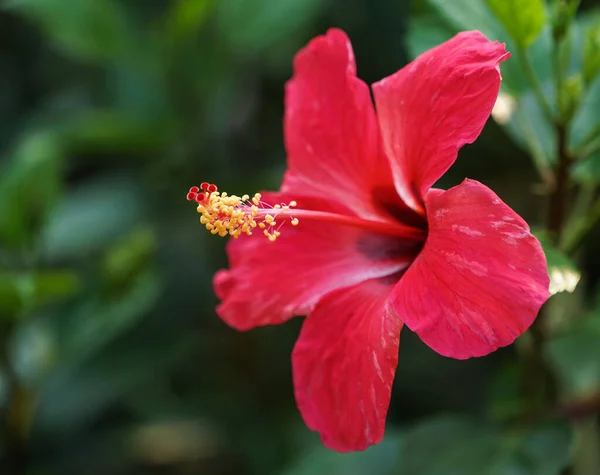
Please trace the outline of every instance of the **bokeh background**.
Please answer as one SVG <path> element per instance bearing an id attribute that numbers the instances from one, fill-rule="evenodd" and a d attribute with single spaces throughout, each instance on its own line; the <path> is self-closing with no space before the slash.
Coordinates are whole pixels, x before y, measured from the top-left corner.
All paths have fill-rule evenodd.
<path id="1" fill-rule="evenodd" d="M 203 181 L 218 183 L 220 189 L 239 194 L 277 188 L 285 167 L 282 127 L 284 82 L 290 77 L 293 56 L 308 40 L 334 26 L 344 28 L 353 42 L 360 77 L 371 83 L 396 71 L 417 54 L 462 29 L 478 29 L 504 42 L 507 36 L 481 1 L 463 0 L 14 0 L 0 2 L 0 439 L 0 474 L 200 474 L 375 475 L 392 474 L 559 474 L 569 455 L 571 435 L 560 423 L 523 439 L 493 438 L 491 425 L 504 423 L 519 412 L 519 365 L 512 347 L 485 358 L 458 362 L 436 355 L 405 328 L 384 443 L 363 453 L 343 456 L 322 449 L 318 435 L 305 428 L 292 397 L 290 354 L 302 320 L 240 334 L 217 319 L 211 281 L 214 271 L 226 265 L 225 240 L 206 233 L 185 195 L 189 187 Z M 534 226 L 546 218 L 539 180 L 519 126 L 502 126 L 491 119 L 478 142 L 462 150 L 458 161 L 439 186 L 453 186 L 467 176 L 486 183 Z M 597 281 L 600 247 L 594 237 L 587 240 L 580 258 L 584 294 L 590 297 Z M 580 16 L 588 24 L 596 17 L 597 2 L 584 2 Z M 550 142 L 541 129 L 537 138 L 542 149 Z M 534 60 L 543 71 L 548 58 L 534 56 Z M 491 468 L 482 461 L 482 451 L 495 461 Z M 536 128 L 535 108 L 525 120 Z"/>

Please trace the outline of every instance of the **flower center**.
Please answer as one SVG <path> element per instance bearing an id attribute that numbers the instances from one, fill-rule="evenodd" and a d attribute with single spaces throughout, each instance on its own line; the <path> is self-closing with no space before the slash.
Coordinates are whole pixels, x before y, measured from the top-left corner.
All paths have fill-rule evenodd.
<path id="1" fill-rule="evenodd" d="M 388 235 L 409 238 L 423 239 L 426 233 L 426 229 L 417 228 L 409 224 L 391 221 L 375 221 L 348 215 L 308 209 L 298 209 L 296 201 L 271 205 L 263 201 L 260 193 L 256 193 L 252 197 L 248 195 L 238 196 L 220 192 L 214 184 L 202 183 L 200 187 L 193 186 L 187 194 L 187 200 L 197 202 L 197 210 L 200 215 L 200 221 L 212 233 L 224 237 L 228 235 L 237 238 L 244 234 L 249 236 L 258 228 L 273 243 L 281 234 L 280 230 L 284 223 L 288 222 L 293 226 L 297 226 L 300 218 L 339 224 L 356 227 Z"/>
<path id="2" fill-rule="evenodd" d="M 216 186 L 205 182 L 201 184 L 200 188 L 193 186 L 186 195 L 188 200 L 198 202 L 197 211 L 201 214 L 200 221 L 212 234 L 217 234 L 222 237 L 229 235 L 237 239 L 241 234 L 252 235 L 253 230 L 258 227 L 271 242 L 275 241 L 281 234 L 279 230 L 283 223 L 277 226 L 276 216 L 282 215 L 288 217 L 293 226 L 298 225 L 299 221 L 296 217 L 292 216 L 291 208 L 296 207 L 296 202 L 292 201 L 288 204 L 282 203 L 271 206 L 261 200 L 261 193 L 256 193 L 251 199 L 249 195 L 237 196 L 219 192 Z"/>

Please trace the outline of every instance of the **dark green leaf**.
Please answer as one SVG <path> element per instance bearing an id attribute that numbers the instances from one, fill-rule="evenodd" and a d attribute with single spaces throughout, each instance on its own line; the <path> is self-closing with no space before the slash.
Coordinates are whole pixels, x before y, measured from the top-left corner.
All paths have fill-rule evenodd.
<path id="1" fill-rule="evenodd" d="M 67 52 L 82 59 L 91 60 L 104 60 L 126 55 L 132 43 L 131 36 L 132 29 L 119 3 L 111 0 L 9 0 L 8 6 L 22 12 L 40 24 L 48 36 Z"/>
<path id="2" fill-rule="evenodd" d="M 558 475 L 569 462 L 570 433 L 563 427 L 551 425 L 520 433 L 502 433 L 497 428 L 462 418 L 449 416 L 435 418 L 422 423 L 406 434 L 403 454 L 397 473 L 404 475 L 502 475 L 506 474 L 533 475 Z"/>
<path id="3" fill-rule="evenodd" d="M 371 475 L 393 475 L 398 473 L 396 468 L 403 455 L 402 437 L 389 430 L 384 439 L 380 444 L 373 446 L 362 452 L 355 453 L 341 454 L 322 447 L 318 447 L 301 457 L 298 463 L 291 469 L 285 472 L 285 475 L 363 475 L 367 473 Z"/>
<path id="4" fill-rule="evenodd" d="M 107 177 L 86 184 L 66 197 L 54 212 L 43 235 L 43 249 L 45 256 L 51 259 L 63 259 L 81 255 L 102 249 L 113 240 L 127 233 L 139 222 L 142 210 L 142 200 L 140 188 L 131 180 L 123 178 Z"/>
<path id="5" fill-rule="evenodd" d="M 253 2 L 248 2 L 244 0 L 217 1 L 218 21 L 222 34 L 240 55 L 246 56 L 259 53 L 279 42 L 285 41 L 293 32 L 299 30 L 315 16 L 324 4 L 323 0 L 257 0 Z"/>
<path id="6" fill-rule="evenodd" d="M 23 245 L 31 241 L 46 219 L 48 214 L 59 196 L 61 181 L 60 169 L 62 156 L 62 146 L 57 136 L 51 133 L 35 132 L 26 135 L 13 155 L 4 167 L 0 167 L 0 244 L 12 248 Z"/>
<path id="7" fill-rule="evenodd" d="M 69 140 L 70 150 L 88 150 L 149 152 L 164 144 L 169 132 L 169 125 L 164 116 L 161 121 L 149 121 L 147 117 L 143 118 L 133 114 L 118 110 L 88 110 L 83 113 L 77 114 L 73 120 L 66 121 L 61 128 L 61 132 Z"/>
<path id="8" fill-rule="evenodd" d="M 16 317 L 50 302 L 56 301 L 73 295 L 80 287 L 79 277 L 71 271 L 54 271 L 0 273 L 0 316 Z"/>
<path id="9" fill-rule="evenodd" d="M 163 377 L 165 372 L 184 356 L 188 356 L 194 342 L 189 337 L 173 341 L 166 338 L 162 341 L 157 341 L 152 345 L 137 345 L 131 342 L 126 342 L 98 355 L 80 366 L 73 367 L 63 364 L 48 380 L 41 389 L 33 430 L 48 431 L 58 437 L 63 436 L 87 423 L 110 403 L 145 384 Z"/>
<path id="10" fill-rule="evenodd" d="M 454 35 L 454 31 L 436 15 L 431 14 L 413 17 L 410 21 L 406 40 L 410 55 L 414 58 L 426 51 L 446 41 Z"/>
<path id="11" fill-rule="evenodd" d="M 86 300 L 82 305 L 78 307 L 66 318 L 61 327 L 61 336 L 63 355 L 66 359 L 80 363 L 104 346 L 139 322 L 153 307 L 162 292 L 160 278 L 154 273 L 148 271 L 136 277 L 125 289 L 121 289 L 122 296 L 99 296 L 95 299 Z"/>
<path id="12" fill-rule="evenodd" d="M 566 396 L 570 398 L 583 398 L 600 393 L 600 344 L 600 310 L 588 317 L 583 321 L 574 325 L 565 333 L 546 342 L 545 354 L 555 369 L 562 383 Z"/>

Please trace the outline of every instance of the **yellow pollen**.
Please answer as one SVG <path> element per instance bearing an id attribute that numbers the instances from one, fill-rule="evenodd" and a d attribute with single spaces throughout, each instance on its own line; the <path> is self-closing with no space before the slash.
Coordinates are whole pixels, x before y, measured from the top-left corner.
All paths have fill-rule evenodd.
<path id="1" fill-rule="evenodd" d="M 291 215 L 290 208 L 297 206 L 296 202 L 292 201 L 288 204 L 283 203 L 271 205 L 261 201 L 262 195 L 258 192 L 251 197 L 245 194 L 240 197 L 218 191 L 216 186 L 203 182 L 202 188 L 192 187 L 187 196 L 188 200 L 197 202 L 197 211 L 200 215 L 200 221 L 210 233 L 224 237 L 228 235 L 237 238 L 243 234 L 252 236 L 252 231 L 258 227 L 270 242 L 274 242 L 281 234 L 279 230 L 283 223 L 276 228 L 277 224 L 276 218 L 287 218 L 293 226 L 298 226 L 299 220 Z"/>

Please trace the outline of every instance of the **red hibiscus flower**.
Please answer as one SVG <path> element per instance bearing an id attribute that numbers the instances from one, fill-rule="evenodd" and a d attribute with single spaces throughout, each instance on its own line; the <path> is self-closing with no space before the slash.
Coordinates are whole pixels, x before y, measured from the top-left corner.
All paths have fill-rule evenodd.
<path id="1" fill-rule="evenodd" d="M 240 330 L 283 322 L 294 316 L 307 316 L 292 355 L 296 402 L 307 426 L 320 433 L 325 446 L 338 451 L 362 450 L 382 440 L 398 354 L 400 330 L 404 324 L 440 355 L 461 359 L 485 355 L 512 342 L 530 326 L 548 295 L 549 282 L 544 254 L 525 221 L 480 182 L 468 180 L 446 191 L 431 187 L 456 160 L 459 148 L 478 137 L 494 105 L 501 82 L 499 63 L 509 57 L 503 44 L 488 41 L 480 32 L 466 32 L 429 51 L 373 87 L 377 114 L 367 85 L 357 78 L 351 43 L 342 31 L 335 29 L 315 39 L 295 57 L 293 78 L 286 85 L 285 132 L 288 166 L 280 191 L 241 197 L 219 194 L 213 184 L 191 189 L 187 199 L 197 200 L 202 221 L 211 232 L 243 238 L 229 241 L 230 269 L 217 272 L 213 283 L 221 302 L 216 311 L 228 325 Z"/>

